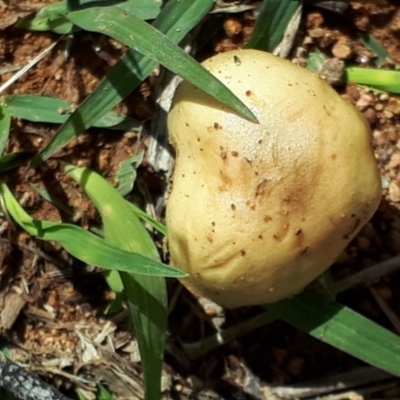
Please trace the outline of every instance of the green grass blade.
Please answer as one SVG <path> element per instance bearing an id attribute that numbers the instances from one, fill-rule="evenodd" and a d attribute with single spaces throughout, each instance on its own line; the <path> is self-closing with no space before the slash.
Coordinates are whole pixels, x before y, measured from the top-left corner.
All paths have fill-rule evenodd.
<path id="1" fill-rule="evenodd" d="M 266 306 L 274 315 L 299 329 L 304 331 L 318 339 L 352 355 L 376 367 L 400 377 L 400 337 L 390 332 L 355 312 L 331 300 L 327 297 L 317 293 L 306 291 L 290 299 L 284 300 L 275 304 Z"/>
<path id="2" fill-rule="evenodd" d="M 228 106 L 247 119 L 257 123 L 257 120 L 253 113 L 221 82 L 208 71 L 201 66 L 183 50 L 175 45 L 170 39 L 161 32 L 132 14 L 125 12 L 118 6 L 103 8 L 92 8 L 88 10 L 71 12 L 66 15 L 75 24 L 85 30 L 92 31 L 105 34 L 125 44 L 180 76 L 200 88 L 205 92 Z"/>
<path id="3" fill-rule="evenodd" d="M 0 98 L 1 103 L 5 105 L 12 116 L 18 118 L 35 122 L 62 124 L 68 119 L 72 107 L 69 103 L 63 100 L 55 98 L 30 94 L 21 94 L 17 95 L 12 95 L 4 96 Z M 110 111 L 101 118 L 98 122 L 94 124 L 95 127 L 113 129 L 113 130 L 136 131 L 140 130 L 142 126 L 139 122 L 130 117 L 125 116 L 112 111 Z"/>
<path id="4" fill-rule="evenodd" d="M 104 234 L 105 237 L 109 237 L 109 240 L 118 242 L 120 246 L 126 249 L 146 256 L 155 260 L 159 259 L 158 252 L 149 234 L 140 221 L 132 211 L 129 204 L 110 183 L 98 174 L 86 168 L 69 165 L 64 169 L 82 188 L 97 208 L 102 218 Z"/>
<path id="5" fill-rule="evenodd" d="M 3 153 L 5 147 L 9 137 L 9 135 L 11 124 L 11 116 L 9 110 L 6 109 L 3 105 L 3 103 L 0 103 L 0 158 Z"/>
<path id="6" fill-rule="evenodd" d="M 160 222 L 156 220 L 150 216 L 145 212 L 135 205 L 134 204 L 130 204 L 130 206 L 133 211 L 142 221 L 147 223 L 150 225 L 160 233 L 165 236 L 167 232 L 166 226 Z"/>
<path id="7" fill-rule="evenodd" d="M 288 25 L 295 14 L 301 2 L 298 0 L 264 0 L 261 11 L 258 17 L 254 31 L 249 41 L 244 48 L 250 48 L 262 50 L 269 52 L 273 52 L 281 42 L 283 38 Z"/>
<path id="8" fill-rule="evenodd" d="M 349 67 L 345 69 L 344 77 L 346 81 L 350 81 L 359 84 L 370 86 L 379 90 L 386 91 L 393 93 L 400 94 L 400 71 L 390 70 L 386 70 L 371 68 L 353 67 Z"/>
<path id="9" fill-rule="evenodd" d="M 140 352 L 145 380 L 145 399 L 152 400 L 160 399 L 161 391 L 161 376 L 167 321 L 167 297 L 165 279 L 157 277 L 147 277 L 125 273 L 121 273 L 121 276 L 134 324 Z M 66 169 L 70 176 L 78 182 L 93 202 L 102 217 L 105 239 L 112 244 L 124 250 L 135 252 L 158 261 L 159 257 L 157 249 L 149 234 L 135 214 L 127 201 L 101 176 L 85 168 L 78 168 L 69 165 Z"/>
<path id="10" fill-rule="evenodd" d="M 0 173 L 16 168 L 22 165 L 27 162 L 29 158 L 32 154 L 32 152 L 26 151 L 22 151 L 18 152 L 12 153 L 2 156 L 0 159 Z"/>
<path id="11" fill-rule="evenodd" d="M 76 111 L 72 114 L 50 142 L 35 158 L 32 163 L 34 167 L 47 159 L 76 136 L 92 125 L 136 88 L 156 67 L 158 64 L 129 48 L 125 54 L 117 63 L 94 91 L 84 101 Z M 186 34 L 203 18 L 213 5 L 213 0 L 195 0 L 191 2 L 176 0 L 170 0 L 162 10 L 160 14 L 154 22 L 153 26 L 165 34 L 175 43 L 179 43 Z"/>
<path id="12" fill-rule="evenodd" d="M 110 392 L 103 387 L 104 386 L 99 386 L 96 395 L 96 400 L 113 400 L 113 397 Z"/>
<path id="13" fill-rule="evenodd" d="M 372 35 L 365 33 L 359 35 L 359 38 L 363 45 L 375 55 L 374 64 L 378 67 L 385 63 L 389 62 L 393 62 L 393 61 L 390 55 L 382 45 Z"/>
<path id="14" fill-rule="evenodd" d="M 181 277 L 186 275 L 178 270 L 143 256 L 122 250 L 114 246 L 102 239 L 83 229 L 73 225 L 43 220 L 40 221 L 34 220 L 27 214 L 14 197 L 6 184 L 0 182 L 0 193 L 2 196 L 7 210 L 15 221 L 30 234 L 37 237 L 42 240 L 58 242 L 72 255 L 86 263 L 104 268 L 133 273 L 156 276 Z"/>

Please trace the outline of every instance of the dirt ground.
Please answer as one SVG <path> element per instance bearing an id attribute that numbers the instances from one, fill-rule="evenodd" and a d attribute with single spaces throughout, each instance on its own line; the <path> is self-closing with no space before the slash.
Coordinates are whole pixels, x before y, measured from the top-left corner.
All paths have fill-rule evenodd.
<path id="1" fill-rule="evenodd" d="M 5 217 L 1 223 L 0 313 L 1 345 L 10 352 L 12 359 L 43 377 L 70 396 L 77 387 L 84 389 L 89 399 L 100 381 L 109 388 L 116 398 L 127 399 L 140 397 L 141 381 L 136 342 L 130 335 L 126 311 L 110 316 L 104 316 L 104 309 L 112 297 L 100 271 L 74 261 L 57 245 L 37 241 L 14 226 Z M 312 338 L 281 322 L 265 325 L 197 358 L 184 351 L 184 344 L 196 342 L 215 332 L 214 325 L 232 326 L 256 317 L 264 311 L 256 306 L 223 313 L 217 309 L 207 314 L 192 296 L 175 281 L 170 283 L 169 347 L 165 358 L 164 379 L 165 399 L 275 399 L 278 392 L 285 398 L 366 399 L 400 399 L 400 381 L 365 367 L 361 362 Z M 39 219 L 74 221 L 84 227 L 98 220 L 95 209 L 74 184 L 62 174 L 62 163 L 67 162 L 97 170 L 112 181 L 121 161 L 147 148 L 149 124 L 156 111 L 156 96 L 151 77 L 116 109 L 147 123 L 142 134 L 92 129 L 84 133 L 36 170 L 30 169 L 27 165 L 2 176 L 30 214 Z M 58 97 L 77 105 L 93 90 L 125 49 L 119 43 L 100 35 L 78 32 L 71 39 L 50 33 L 30 32 L 15 28 L 16 20 L 53 1 L 19 0 L 0 0 L 0 84 L 4 83 L 18 70 L 54 42 L 59 41 L 51 52 L 7 90 L 8 94 L 31 93 Z M 332 276 L 338 280 L 383 261 L 393 259 L 400 251 L 400 97 L 371 91 L 355 85 L 336 82 L 335 88 L 363 113 L 371 125 L 376 159 L 382 172 L 383 199 L 378 211 L 332 268 Z M 294 62 L 304 65 L 310 51 L 319 49 L 331 59 L 354 65 L 373 66 L 374 56 L 359 40 L 360 33 L 372 34 L 390 54 L 387 64 L 400 66 L 400 2 L 392 0 L 383 5 L 355 1 L 342 15 L 310 4 L 306 5 L 291 57 Z M 400 333 L 400 273 L 396 271 L 382 277 L 370 285 L 360 285 L 341 294 L 338 300 L 393 331 Z M 220 14 L 221 29 L 212 42 L 198 55 L 200 59 L 213 53 L 241 47 L 251 34 L 255 19 L 252 10 L 240 14 Z M 36 152 L 45 146 L 57 130 L 57 126 L 13 120 L 11 138 L 7 146 L 8 153 L 23 149 Z M 155 172 L 145 159 L 139 169 L 136 188 L 129 198 L 141 205 L 153 205 L 165 190 L 165 175 Z M 328 387 L 329 377 L 338 374 L 345 380 L 353 369 L 363 372 L 364 380 L 354 387 L 343 388 L 344 394 L 333 395 L 333 389 Z M 73 216 L 42 200 L 30 183 L 50 190 L 57 200 L 73 211 Z M 293 392 L 289 386 L 320 379 L 327 389 L 320 394 Z"/>

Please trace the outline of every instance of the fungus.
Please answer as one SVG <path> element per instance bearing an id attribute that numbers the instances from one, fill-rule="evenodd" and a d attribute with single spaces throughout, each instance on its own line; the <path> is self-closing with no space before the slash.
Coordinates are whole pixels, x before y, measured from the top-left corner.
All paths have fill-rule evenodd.
<path id="1" fill-rule="evenodd" d="M 168 240 L 172 264 L 189 274 L 181 282 L 197 295 L 205 296 L 228 308 L 275 302 L 297 293 L 329 267 L 375 212 L 381 197 L 380 177 L 372 150 L 370 130 L 362 115 L 321 79 L 309 71 L 270 54 L 254 50 L 237 50 L 217 55 L 205 61 L 202 65 L 230 88 L 257 116 L 259 124 L 247 121 L 188 82 L 183 82 L 177 90 L 168 119 L 169 136 L 177 155 L 172 188 L 167 207 Z M 201 149 L 197 141 L 196 137 L 201 137 Z"/>

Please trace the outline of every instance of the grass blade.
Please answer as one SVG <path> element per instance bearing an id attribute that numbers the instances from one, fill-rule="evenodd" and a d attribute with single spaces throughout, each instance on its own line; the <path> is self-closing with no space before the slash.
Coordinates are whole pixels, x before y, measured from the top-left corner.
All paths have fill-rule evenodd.
<path id="1" fill-rule="evenodd" d="M 18 95 L 9 95 L 1 97 L 0 100 L 7 108 L 10 114 L 14 117 L 35 122 L 62 124 L 67 120 L 70 114 L 71 104 L 63 100 L 55 98 L 30 94 L 20 94 Z M 94 124 L 95 127 L 113 129 L 113 130 L 136 131 L 140 130 L 142 126 L 139 122 L 130 117 L 125 116 L 112 111 L 110 111 L 101 118 L 98 122 Z"/>
<path id="2" fill-rule="evenodd" d="M 363 45 L 369 50 L 377 57 L 373 61 L 376 66 L 378 67 L 385 63 L 389 62 L 393 62 L 393 61 L 390 55 L 382 45 L 372 35 L 365 33 L 361 33 L 359 37 Z"/>
<path id="3" fill-rule="evenodd" d="M 134 324 L 142 361 L 142 365 L 145 378 L 145 399 L 152 400 L 159 399 L 161 394 L 161 374 L 164 349 L 167 319 L 167 297 L 165 279 L 158 277 L 147 277 L 125 273 L 121 273 L 121 276 Z M 72 166 L 66 168 L 70 176 L 78 182 L 91 199 L 102 217 L 105 239 L 110 243 L 122 249 L 138 253 L 155 260 L 159 260 L 158 252 L 150 236 L 131 208 L 129 203 L 101 176 L 85 168 L 76 168 Z"/>
<path id="4" fill-rule="evenodd" d="M 400 377 L 400 337 L 390 332 L 355 312 L 331 300 L 327 297 L 317 293 L 306 291 L 290 299 L 284 300 L 275 304 L 266 306 L 274 315 L 299 329 L 304 331 L 318 339 L 352 355 L 376 367 Z"/>
<path id="5" fill-rule="evenodd" d="M 29 158 L 32 154 L 32 152 L 28 151 L 19 151 L 21 152 L 16 152 L 8 154 L 5 155 L 0 158 L 0 173 L 5 172 L 18 167 L 22 165 L 26 162 L 27 162 Z"/>
<path id="6" fill-rule="evenodd" d="M 169 38 L 153 27 L 132 14 L 125 12 L 118 6 L 103 7 L 95 7 L 88 10 L 74 11 L 67 14 L 68 18 L 75 24 L 85 30 L 92 31 L 105 34 L 121 42 L 163 66 L 200 88 L 205 92 L 225 104 L 248 120 L 257 122 L 256 117 L 228 88 L 208 71 L 201 66 L 183 50 L 175 45 Z"/>
<path id="7" fill-rule="evenodd" d="M 2 195 L 6 209 L 17 223 L 30 234 L 37 237 L 42 240 L 58 242 L 72 255 L 86 263 L 108 269 L 140 274 L 156 276 L 181 277 L 186 275 L 178 270 L 143 256 L 122 250 L 114 246 L 97 236 L 83 229 L 73 225 L 43 220 L 40 221 L 34 220 L 27 214 L 14 197 L 6 184 L 0 182 L 0 194 Z"/>
<path id="8" fill-rule="evenodd" d="M 165 225 L 158 221 L 153 218 L 134 204 L 130 204 L 130 206 L 133 211 L 142 221 L 147 223 L 150 225 L 160 233 L 165 236 L 166 236 L 167 230 Z"/>
<path id="9" fill-rule="evenodd" d="M 296 13 L 301 3 L 299 0 L 264 0 L 261 11 L 258 17 L 254 31 L 249 41 L 244 47 L 262 50 L 269 52 L 274 52 L 282 41 L 288 26 L 290 22 Z"/>
<path id="10" fill-rule="evenodd" d="M 11 116 L 9 110 L 6 109 L 1 102 L 0 109 L 0 158 L 3 153 L 5 147 L 8 140 L 10 131 L 11 123 Z"/>
<path id="11" fill-rule="evenodd" d="M 35 158 L 31 165 L 35 167 L 47 159 L 76 136 L 92 125 L 136 88 L 156 67 L 157 63 L 145 57 L 130 48 L 92 93 L 68 119 L 49 143 Z M 162 10 L 159 16 L 154 22 L 153 26 L 165 34 L 175 43 L 179 43 L 186 34 L 200 21 L 213 5 L 213 0 L 195 0 L 190 2 L 177 0 L 170 0 Z"/>
<path id="12" fill-rule="evenodd" d="M 349 67 L 345 69 L 344 77 L 346 81 L 351 81 L 358 84 L 366 85 L 371 86 L 379 90 L 386 91 L 393 93 L 400 94 L 400 71 L 390 70 L 386 70 L 371 68 L 353 67 Z"/>

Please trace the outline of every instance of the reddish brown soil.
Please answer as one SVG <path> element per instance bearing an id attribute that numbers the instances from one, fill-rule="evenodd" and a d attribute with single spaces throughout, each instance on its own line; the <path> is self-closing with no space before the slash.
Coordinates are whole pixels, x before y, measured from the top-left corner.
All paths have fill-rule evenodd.
<path id="1" fill-rule="evenodd" d="M 57 245 L 37 241 L 4 219 L 1 226 L 0 327 L 3 341 L 10 350 L 12 359 L 36 372 L 64 391 L 78 387 L 93 393 L 98 382 L 108 385 L 116 398 L 134 398 L 141 385 L 138 364 L 128 362 L 137 356 L 134 339 L 130 335 L 126 314 L 109 317 L 102 314 L 111 295 L 100 272 L 74 261 Z M 318 378 L 359 367 L 362 363 L 280 322 L 269 324 L 193 361 L 183 352 L 180 345 L 197 341 L 212 333 L 211 318 L 179 284 L 171 281 L 169 285 L 172 303 L 169 324 L 171 347 L 165 362 L 165 398 L 184 399 L 273 399 L 272 388 Z M 95 34 L 76 33 L 66 58 L 67 39 L 51 33 L 28 32 L 14 27 L 16 20 L 41 7 L 46 2 L 0 0 L 0 68 L 22 66 L 58 39 L 56 47 L 33 68 L 8 89 L 7 93 L 31 93 L 58 97 L 77 105 L 92 91 L 125 49 L 113 40 Z M 334 279 L 340 279 L 397 255 L 400 249 L 400 100 L 397 96 L 374 92 L 352 84 L 339 84 L 337 90 L 360 109 L 371 124 L 375 153 L 383 178 L 383 200 L 378 212 L 332 268 Z M 75 222 L 85 227 L 98 220 L 95 209 L 75 185 L 62 172 L 63 162 L 94 168 L 112 181 L 122 160 L 147 148 L 146 134 L 118 133 L 92 128 L 78 137 L 55 156 L 35 170 L 26 166 L 3 175 L 2 179 L 8 183 L 27 211 L 37 219 L 71 221 L 71 216 L 42 200 L 29 183 L 49 189 L 59 201 L 74 210 Z M 374 56 L 363 47 L 357 37 L 360 32 L 371 34 L 388 50 L 394 65 L 400 66 L 400 13 L 398 2 L 392 0 L 383 6 L 356 1 L 342 16 L 310 5 L 306 6 L 292 56 L 295 63 L 304 64 L 309 52 L 318 48 L 330 58 L 351 64 L 372 65 Z M 399 271 L 381 278 L 370 286 L 362 285 L 340 294 L 339 300 L 393 331 L 400 316 Z M 199 54 L 200 59 L 214 53 L 241 47 L 251 34 L 255 18 L 251 12 L 219 16 L 222 29 L 214 41 Z M 49 142 L 58 127 L 13 120 L 7 154 L 22 149 L 36 152 Z M 155 97 L 150 78 L 116 109 L 142 121 L 151 120 L 155 111 Z M 164 176 L 156 175 L 145 162 L 139 169 L 138 185 L 131 197 L 140 204 L 151 203 L 164 189 Z M 399 381 L 390 381 L 390 386 L 382 388 L 371 379 L 368 385 L 371 393 L 359 398 L 400 398 Z M 262 312 L 258 307 L 226 312 L 225 326 L 233 325 Z M 0 84 L 6 82 L 14 73 L 1 71 Z M 84 337 L 97 343 L 92 349 Z"/>

